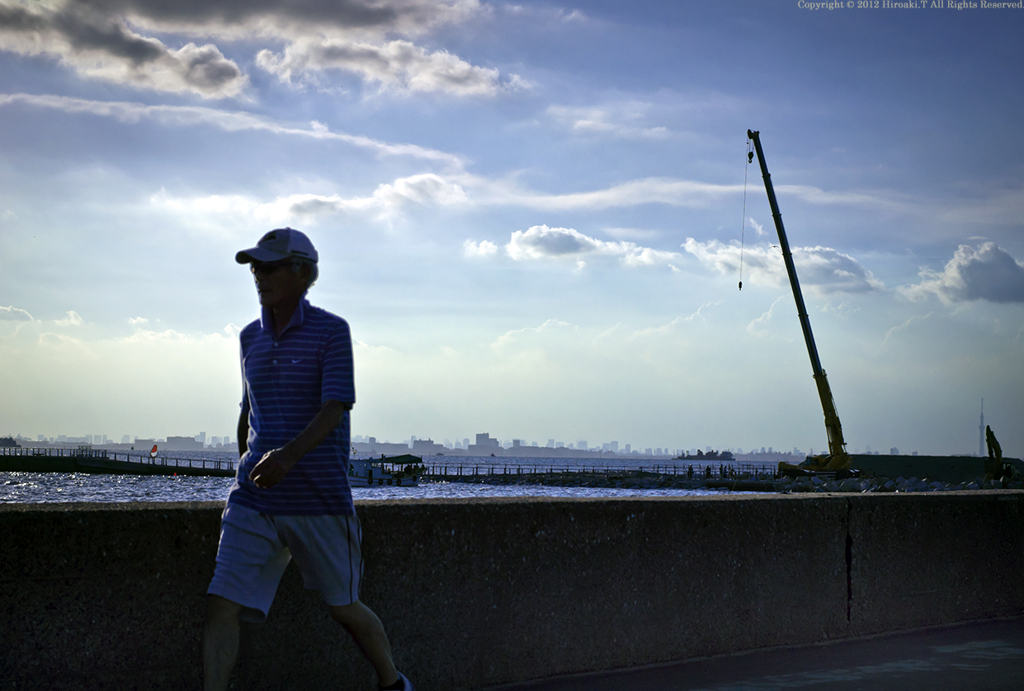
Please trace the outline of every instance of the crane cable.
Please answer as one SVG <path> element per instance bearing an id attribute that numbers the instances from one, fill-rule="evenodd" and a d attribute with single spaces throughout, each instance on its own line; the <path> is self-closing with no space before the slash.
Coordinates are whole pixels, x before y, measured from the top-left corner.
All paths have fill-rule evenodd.
<path id="1" fill-rule="evenodd" d="M 751 141 L 748 137 L 747 144 L 746 162 L 744 172 L 743 210 L 741 228 L 741 245 L 739 275 L 739 290 L 742 291 L 742 280 L 743 258 L 746 218 L 745 211 L 748 169 L 753 157 L 753 152 L 751 149 Z"/>

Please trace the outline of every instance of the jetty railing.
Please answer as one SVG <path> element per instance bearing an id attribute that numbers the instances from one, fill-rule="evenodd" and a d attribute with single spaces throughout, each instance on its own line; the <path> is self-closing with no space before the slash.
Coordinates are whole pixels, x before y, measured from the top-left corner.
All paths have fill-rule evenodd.
<path id="1" fill-rule="evenodd" d="M 672 463 L 654 463 L 647 465 L 577 464 L 553 463 L 539 464 L 490 464 L 453 462 L 449 463 L 424 463 L 426 477 L 456 480 L 467 477 L 579 474 L 606 476 L 667 475 L 684 477 L 694 480 L 764 480 L 778 479 L 776 466 L 763 463 L 732 461 L 693 461 Z"/>
<path id="2" fill-rule="evenodd" d="M 690 460 L 644 464 L 562 463 L 554 461 L 544 463 L 483 463 L 476 459 L 464 461 L 452 456 L 442 462 L 424 458 L 422 475 L 430 479 L 456 481 L 498 476 L 510 479 L 516 476 L 528 478 L 532 476 L 575 474 L 607 477 L 622 476 L 674 476 L 695 480 L 777 480 L 777 468 L 772 464 L 730 460 Z M 236 461 L 175 457 L 159 455 L 152 458 L 145 452 L 120 452 L 107 449 L 47 447 L 0 447 L 0 456 L 47 457 L 90 457 L 157 466 L 203 469 L 234 470 L 237 466 Z M 402 469 L 400 465 L 390 470 Z"/>
<path id="3" fill-rule="evenodd" d="M 235 470 L 236 462 L 230 460 L 200 459 L 163 456 L 159 454 L 155 458 L 144 452 L 119 452 L 107 449 L 98 449 L 87 447 L 75 448 L 53 447 L 0 447 L 0 456 L 40 458 L 92 458 L 166 467 L 223 470 Z"/>

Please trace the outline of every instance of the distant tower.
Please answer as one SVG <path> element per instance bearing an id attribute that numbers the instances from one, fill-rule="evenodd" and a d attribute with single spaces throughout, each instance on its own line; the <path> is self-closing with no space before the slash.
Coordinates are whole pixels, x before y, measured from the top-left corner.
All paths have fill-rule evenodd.
<path id="1" fill-rule="evenodd" d="M 982 397 L 981 402 L 981 413 L 979 427 L 979 449 L 978 456 L 982 457 L 986 455 L 984 449 L 985 437 L 984 432 L 985 428 L 984 417 L 984 400 Z"/>

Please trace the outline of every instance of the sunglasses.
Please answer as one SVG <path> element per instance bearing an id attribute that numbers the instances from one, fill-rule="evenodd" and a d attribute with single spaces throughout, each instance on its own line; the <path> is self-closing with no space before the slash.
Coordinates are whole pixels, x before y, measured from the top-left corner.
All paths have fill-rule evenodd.
<path id="1" fill-rule="evenodd" d="M 250 262 L 250 269 L 253 274 L 269 274 L 274 272 L 281 268 L 288 266 L 292 266 L 296 264 L 295 260 L 287 259 L 270 262 L 266 262 L 254 261 Z"/>

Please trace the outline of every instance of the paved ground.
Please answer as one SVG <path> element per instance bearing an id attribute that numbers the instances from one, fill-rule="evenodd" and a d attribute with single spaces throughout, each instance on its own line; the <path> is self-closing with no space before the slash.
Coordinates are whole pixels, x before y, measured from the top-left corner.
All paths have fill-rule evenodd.
<path id="1" fill-rule="evenodd" d="M 945 691 L 1024 691 L 1024 618 L 1017 618 L 797 648 L 770 650 L 607 673 L 584 675 L 499 687 L 504 691 L 780 691 L 794 689 L 805 691 Z"/>

